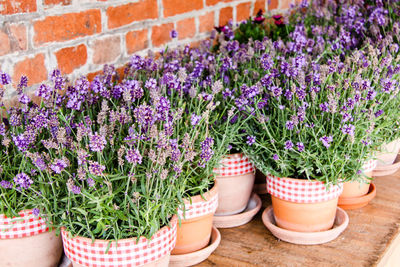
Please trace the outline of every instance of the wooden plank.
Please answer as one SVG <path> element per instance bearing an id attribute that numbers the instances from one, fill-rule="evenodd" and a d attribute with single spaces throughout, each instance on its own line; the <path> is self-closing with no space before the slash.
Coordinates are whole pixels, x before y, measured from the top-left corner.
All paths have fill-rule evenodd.
<path id="1" fill-rule="evenodd" d="M 392 255 L 400 255 L 400 239 L 395 237 L 400 233 L 400 171 L 393 175 L 376 178 L 374 182 L 377 188 L 377 196 L 369 205 L 359 210 L 347 211 L 350 218 L 349 226 L 337 239 L 327 244 L 308 246 L 296 245 L 277 240 L 265 227 L 261 220 L 261 214 L 265 207 L 270 205 L 270 198 L 262 195 L 263 207 L 253 221 L 243 226 L 229 229 L 220 229 L 222 237 L 221 243 L 215 252 L 205 261 L 197 266 L 286 266 L 360 266 L 382 266 L 400 266 L 400 260 Z M 391 247 L 390 242 L 396 242 L 396 246 Z M 385 257 L 389 257 L 393 262 L 387 261 Z"/>

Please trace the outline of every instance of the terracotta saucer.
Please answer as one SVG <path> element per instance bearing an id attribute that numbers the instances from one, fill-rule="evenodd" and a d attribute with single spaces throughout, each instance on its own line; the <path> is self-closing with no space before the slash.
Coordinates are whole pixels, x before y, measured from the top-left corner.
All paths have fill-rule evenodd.
<path id="1" fill-rule="evenodd" d="M 266 183 L 257 184 L 255 183 L 253 187 L 253 192 L 260 195 L 263 195 L 268 193 L 266 185 Z"/>
<path id="2" fill-rule="evenodd" d="M 396 159 L 393 164 L 390 165 L 378 166 L 373 170 L 373 172 L 372 176 L 377 177 L 385 176 L 393 174 L 399 170 L 400 168 L 400 157 L 399 154 L 396 158 Z"/>
<path id="3" fill-rule="evenodd" d="M 193 252 L 191 253 L 179 255 L 171 255 L 170 258 L 169 267 L 174 267 L 172 266 L 178 267 L 191 266 L 199 263 L 207 259 L 211 254 L 218 246 L 221 240 L 221 236 L 219 231 L 218 230 L 215 226 L 213 226 L 211 236 L 210 244 L 206 247 L 198 251 Z"/>
<path id="4" fill-rule="evenodd" d="M 242 212 L 238 214 L 224 216 L 220 216 L 214 215 L 213 220 L 213 225 L 218 228 L 230 228 L 239 226 L 247 223 L 252 220 L 252 219 L 257 213 L 260 209 L 262 205 L 262 202 L 260 198 L 257 194 L 253 193 L 248 202 L 246 209 Z"/>
<path id="5" fill-rule="evenodd" d="M 271 232 L 274 236 L 281 240 L 291 243 L 305 245 L 313 245 L 326 243 L 331 241 L 338 237 L 347 227 L 349 222 L 349 217 L 345 211 L 338 207 L 336 212 L 336 216 L 333 228 L 329 230 L 325 231 L 317 232 L 297 232 L 281 228 L 276 225 L 273 213 L 272 205 L 265 209 L 262 215 L 262 219 L 264 224 Z"/>
<path id="6" fill-rule="evenodd" d="M 365 195 L 360 197 L 344 198 L 339 197 L 338 204 L 339 207 L 346 210 L 358 209 L 363 207 L 367 205 L 376 195 L 376 187 L 372 182 L 370 185 L 369 192 Z"/>

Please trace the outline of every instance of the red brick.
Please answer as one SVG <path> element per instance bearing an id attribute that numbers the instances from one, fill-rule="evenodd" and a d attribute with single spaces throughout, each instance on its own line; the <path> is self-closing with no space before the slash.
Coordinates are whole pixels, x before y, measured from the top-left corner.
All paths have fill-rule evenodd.
<path id="1" fill-rule="evenodd" d="M 206 5 L 215 5 L 219 3 L 220 2 L 224 2 L 222 3 L 234 1 L 232 0 L 206 0 Z"/>
<path id="2" fill-rule="evenodd" d="M 120 37 L 118 36 L 111 36 L 113 37 L 109 37 L 101 39 L 95 40 L 92 46 L 93 52 L 94 50 L 93 57 L 93 63 L 96 64 L 101 64 L 110 63 L 116 60 L 117 58 L 121 53 L 120 41 Z"/>
<path id="3" fill-rule="evenodd" d="M 144 30 L 132 31 L 127 33 L 126 36 L 126 45 L 127 53 L 130 54 L 144 49 L 148 47 L 149 43 L 148 36 L 148 31 L 149 30 L 145 29 Z"/>
<path id="4" fill-rule="evenodd" d="M 39 83 L 47 79 L 47 72 L 44 61 L 45 59 L 44 54 L 38 54 L 32 58 L 27 57 L 23 60 L 18 62 L 14 65 L 13 81 L 18 82 L 21 76 L 25 74 L 28 78 L 28 86 Z"/>
<path id="5" fill-rule="evenodd" d="M 173 23 L 167 23 L 169 24 L 165 24 L 158 26 L 154 26 L 152 29 L 152 34 L 151 39 L 152 37 L 152 42 L 153 46 L 157 47 L 171 40 L 170 33 L 174 28 Z"/>
<path id="6" fill-rule="evenodd" d="M 103 73 L 103 71 L 95 71 L 97 72 L 93 72 L 86 75 L 87 79 L 91 82 L 93 81 L 96 76 Z"/>
<path id="7" fill-rule="evenodd" d="M 277 9 L 279 4 L 279 0 L 268 0 L 271 1 L 267 3 L 269 3 L 268 6 L 268 10 L 270 10 Z"/>
<path id="8" fill-rule="evenodd" d="M 48 42 L 59 41 L 64 41 L 95 34 L 101 32 L 101 15 L 100 10 L 95 9 L 77 13 L 70 13 L 57 16 L 49 16 L 42 20 L 34 22 L 34 42 L 37 46 Z"/>
<path id="9" fill-rule="evenodd" d="M 242 22 L 240 21 L 246 20 L 250 17 L 251 3 L 241 3 L 243 4 L 239 4 L 236 8 L 236 21 L 238 22 Z"/>
<path id="10" fill-rule="evenodd" d="M 5 15 L 20 13 L 25 13 L 36 12 L 37 10 L 36 0 L 0 0 L 0 6 L 2 7 L 0 11 L 0 14 Z"/>
<path id="11" fill-rule="evenodd" d="M 85 45 L 81 43 L 81 45 L 74 47 L 69 47 L 58 50 L 55 54 L 58 63 L 58 67 L 61 71 L 64 74 L 68 74 L 72 72 L 73 72 L 73 70 L 78 68 L 83 65 L 87 62 L 87 49 Z"/>
<path id="12" fill-rule="evenodd" d="M 179 0 L 163 0 L 164 14 L 165 17 L 172 16 L 179 14 L 188 12 L 194 10 L 202 9 L 203 7 L 203 0 L 183 0 L 185 1 Z"/>
<path id="13" fill-rule="evenodd" d="M 214 27 L 215 26 L 214 19 L 214 12 L 211 12 L 199 17 L 199 31 L 202 32 L 207 32 L 211 31 Z"/>
<path id="14" fill-rule="evenodd" d="M 157 18 L 158 14 L 158 9 L 157 0 L 140 0 L 139 2 L 113 7 L 109 7 L 107 10 L 108 22 L 108 26 L 110 29 L 120 27 L 129 24 L 133 22 L 138 21 L 149 19 L 153 19 Z"/>
<path id="15" fill-rule="evenodd" d="M 27 49 L 27 33 L 26 28 L 24 25 L 20 24 L 7 24 L 2 28 L 0 30 L 0 56 L 3 55 L 17 51 L 22 51 Z"/>
<path id="16" fill-rule="evenodd" d="M 50 6 L 61 5 L 65 6 L 66 5 L 70 5 L 72 1 L 73 0 L 44 0 L 44 5 Z"/>
<path id="17" fill-rule="evenodd" d="M 280 0 L 279 3 L 279 9 L 287 9 L 291 6 L 289 5 L 293 2 L 290 0 Z"/>
<path id="18" fill-rule="evenodd" d="M 0 32 L 0 56 L 8 54 L 11 50 L 10 41 L 8 36 L 5 32 L 1 31 Z"/>
<path id="19" fill-rule="evenodd" d="M 220 10 L 219 25 L 220 26 L 222 26 L 227 24 L 229 20 L 233 18 L 233 8 L 231 7 L 227 7 Z"/>
<path id="20" fill-rule="evenodd" d="M 177 22 L 177 25 L 178 39 L 182 39 L 194 37 L 195 33 L 196 33 L 195 20 L 194 18 L 189 18 L 187 19 L 181 20 Z"/>
<path id="21" fill-rule="evenodd" d="M 264 0 L 257 0 L 254 4 L 253 16 L 254 14 L 255 16 L 260 9 L 264 12 L 265 12 L 265 7 L 266 1 Z"/>

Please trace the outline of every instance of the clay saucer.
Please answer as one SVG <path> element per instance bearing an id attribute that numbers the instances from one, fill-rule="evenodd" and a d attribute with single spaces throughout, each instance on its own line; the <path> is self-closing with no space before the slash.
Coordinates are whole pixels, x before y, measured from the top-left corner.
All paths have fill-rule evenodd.
<path id="1" fill-rule="evenodd" d="M 257 194 L 253 193 L 248 202 L 246 209 L 242 212 L 238 214 L 224 216 L 220 216 L 214 215 L 213 220 L 213 225 L 218 228 L 230 228 L 239 226 L 247 223 L 252 220 L 252 219 L 257 213 L 260 209 L 262 205 L 262 202 L 260 198 Z"/>
<path id="2" fill-rule="evenodd" d="M 218 246 L 221 240 L 221 236 L 220 233 L 217 228 L 213 226 L 211 236 L 210 244 L 206 247 L 200 250 L 191 253 L 178 255 L 172 255 L 170 256 L 169 267 L 174 267 L 172 266 L 178 267 L 191 266 L 199 263 L 207 259 L 211 254 Z"/>
<path id="3" fill-rule="evenodd" d="M 271 232 L 274 236 L 281 240 L 291 243 L 305 245 L 313 245 L 326 243 L 331 241 L 338 237 L 347 227 L 349 222 L 349 217 L 345 211 L 338 207 L 336 212 L 336 216 L 333 228 L 329 230 L 325 231 L 317 232 L 297 232 L 281 228 L 276 225 L 273 213 L 272 205 L 265 209 L 262 215 L 262 219 L 264 224 Z"/>
<path id="4" fill-rule="evenodd" d="M 259 184 L 255 183 L 253 187 L 253 192 L 260 195 L 263 195 L 268 193 L 266 185 L 266 183 L 261 183 Z"/>
<path id="5" fill-rule="evenodd" d="M 372 176 L 377 177 L 385 176 L 393 174 L 398 170 L 400 169 L 400 156 L 398 155 L 394 163 L 390 165 L 378 166 L 373 170 L 373 172 Z"/>
<path id="6" fill-rule="evenodd" d="M 358 209 L 363 207 L 367 205 L 376 195 L 376 187 L 372 182 L 370 185 L 369 191 L 367 194 L 360 197 L 344 198 L 339 197 L 338 204 L 339 207 L 346 210 Z"/>

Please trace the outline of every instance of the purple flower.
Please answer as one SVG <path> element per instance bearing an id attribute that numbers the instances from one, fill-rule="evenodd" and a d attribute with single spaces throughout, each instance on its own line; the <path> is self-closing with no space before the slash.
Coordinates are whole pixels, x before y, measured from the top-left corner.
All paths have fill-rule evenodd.
<path id="1" fill-rule="evenodd" d="M 254 144 L 256 139 L 255 136 L 247 136 L 247 139 L 246 143 L 250 146 Z"/>
<path id="2" fill-rule="evenodd" d="M 333 137 L 331 136 L 324 136 L 319 139 L 323 144 L 326 148 L 329 148 L 330 147 L 330 143 L 333 141 Z"/>
<path id="3" fill-rule="evenodd" d="M 383 110 L 377 110 L 379 111 L 375 112 L 375 117 L 377 117 L 381 116 L 384 112 Z"/>
<path id="4" fill-rule="evenodd" d="M 44 84 L 41 84 L 37 90 L 36 93 L 37 96 L 41 97 L 46 100 L 47 100 L 51 97 L 53 90 L 52 88 Z"/>
<path id="5" fill-rule="evenodd" d="M 343 134 L 347 134 L 351 136 L 355 136 L 354 135 L 355 126 L 351 124 L 346 124 L 340 129 L 342 130 Z"/>
<path id="6" fill-rule="evenodd" d="M 191 124 L 192 126 L 196 126 L 198 124 L 202 117 L 197 115 L 194 113 L 191 115 Z"/>
<path id="7" fill-rule="evenodd" d="M 296 144 L 299 152 L 300 152 L 304 151 L 304 147 L 305 148 L 303 143 L 301 142 L 297 142 Z"/>
<path id="8" fill-rule="evenodd" d="M 4 188 L 4 189 L 8 189 L 13 187 L 12 183 L 8 181 L 4 180 L 0 181 L 0 186 Z"/>
<path id="9" fill-rule="evenodd" d="M 61 159 L 57 159 L 50 167 L 55 173 L 59 174 L 69 165 L 64 161 L 66 160 Z"/>
<path id="10" fill-rule="evenodd" d="M 90 135 L 89 140 L 90 141 L 89 146 L 91 150 L 92 151 L 96 152 L 100 152 L 104 149 L 107 142 L 104 136 L 98 135 L 97 133 L 95 134 Z"/>
<path id="11" fill-rule="evenodd" d="M 32 211 L 32 214 L 36 217 L 38 217 L 40 213 L 40 210 L 38 208 L 34 208 Z"/>
<path id="12" fill-rule="evenodd" d="M 31 101 L 29 97 L 25 94 L 21 94 L 19 97 L 19 102 L 26 105 L 27 104 Z"/>
<path id="13" fill-rule="evenodd" d="M 153 117 L 153 113 L 152 109 L 148 106 L 144 104 L 139 106 L 134 109 L 134 116 L 139 124 L 144 128 L 147 129 L 147 127 L 151 126 L 153 123 L 154 118 Z"/>
<path id="14" fill-rule="evenodd" d="M 199 166 L 204 168 L 205 166 L 205 162 L 207 162 L 211 159 L 214 154 L 214 152 L 212 149 L 214 142 L 213 138 L 209 137 L 207 137 L 201 144 L 201 148 L 202 150 L 200 154 L 200 158 L 202 159 L 202 162 L 199 162 Z"/>
<path id="15" fill-rule="evenodd" d="M 292 121 L 286 121 L 286 128 L 289 130 L 293 130 L 294 126 L 294 122 Z"/>
<path id="16" fill-rule="evenodd" d="M 6 85 L 11 83 L 11 79 L 9 75 L 7 73 L 0 71 L 0 82 L 2 85 Z"/>
<path id="17" fill-rule="evenodd" d="M 21 134 L 17 136 L 13 136 L 13 141 L 14 143 L 21 152 L 25 152 L 28 148 L 30 143 L 28 138 L 22 134 Z"/>
<path id="18" fill-rule="evenodd" d="M 170 37 L 173 38 L 177 38 L 178 34 L 179 33 L 175 30 L 172 30 L 170 33 Z"/>
<path id="19" fill-rule="evenodd" d="M 90 177 L 86 179 L 87 184 L 88 182 L 89 187 L 93 187 L 95 185 L 95 181 L 91 178 Z"/>
<path id="20" fill-rule="evenodd" d="M 367 100 L 373 100 L 376 96 L 377 95 L 376 91 L 372 90 L 369 90 L 367 94 Z"/>
<path id="21" fill-rule="evenodd" d="M 105 166 L 99 164 L 99 163 L 92 161 L 90 161 L 89 164 L 89 170 L 90 174 L 91 174 L 95 176 L 100 176 L 102 175 L 104 170 L 105 170 Z"/>
<path id="22" fill-rule="evenodd" d="M 33 182 L 28 175 L 22 172 L 16 175 L 13 180 L 14 180 L 15 184 L 20 186 L 25 189 L 28 189 L 31 185 Z"/>
<path id="23" fill-rule="evenodd" d="M 279 160 L 279 156 L 276 154 L 273 155 L 273 160 L 278 161 Z"/>
<path id="24" fill-rule="evenodd" d="M 294 145 L 292 141 L 290 140 L 289 140 L 285 142 L 285 149 L 287 150 L 291 150 L 292 149 Z"/>
<path id="25" fill-rule="evenodd" d="M 134 164 L 134 165 L 143 163 L 142 162 L 142 157 L 140 153 L 136 148 L 136 150 L 130 149 L 127 152 L 125 157 L 128 162 Z"/>

